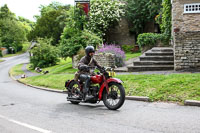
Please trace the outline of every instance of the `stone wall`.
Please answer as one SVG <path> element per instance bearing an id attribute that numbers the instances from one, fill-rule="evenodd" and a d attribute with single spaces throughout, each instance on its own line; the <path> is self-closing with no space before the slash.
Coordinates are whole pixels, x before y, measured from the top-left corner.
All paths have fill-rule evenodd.
<path id="1" fill-rule="evenodd" d="M 130 33 L 129 29 L 129 25 L 128 21 L 124 18 L 118 23 L 120 24 L 114 27 L 109 29 L 107 36 L 108 43 L 109 42 L 110 42 L 120 45 L 125 45 L 123 44 L 130 45 L 135 44 L 136 40 L 135 42 L 135 35 Z"/>
<path id="2" fill-rule="evenodd" d="M 127 19 L 123 18 L 119 23 L 119 24 L 114 27 L 110 28 L 107 34 L 107 40 L 110 44 L 110 42 L 113 43 L 120 45 L 122 45 L 126 44 L 127 45 L 131 45 L 136 44 L 136 39 L 135 34 L 131 33 L 130 32 L 130 27 L 129 27 L 130 25 Z M 147 22 L 145 25 L 144 29 L 144 33 L 152 32 L 155 33 L 153 32 L 158 32 L 158 25 L 157 27 L 154 21 L 155 20 L 150 21 L 152 22 Z"/>
<path id="3" fill-rule="evenodd" d="M 99 54 L 94 56 L 94 57 L 97 61 L 99 64 L 100 65 L 106 67 L 114 67 L 115 65 L 115 55 L 113 54 L 108 53 L 104 54 Z"/>
<path id="4" fill-rule="evenodd" d="M 98 54 L 94 55 L 94 57 L 97 61 L 99 64 L 100 65 L 106 67 L 111 67 L 115 66 L 115 55 L 113 54 L 108 54 L 110 53 L 106 54 Z M 76 56 L 74 57 L 73 58 L 73 68 L 77 68 L 77 65 L 79 61 Z"/>
<path id="5" fill-rule="evenodd" d="M 175 70 L 190 69 L 199 69 L 200 67 L 200 31 L 194 31 L 192 32 L 183 32 L 175 33 L 175 47 L 174 45 L 175 51 Z"/>
<path id="6" fill-rule="evenodd" d="M 175 70 L 192 69 L 196 69 L 200 68 L 200 13 L 184 13 L 184 4 L 200 3 L 200 1 L 198 0 L 173 0 L 172 3 L 172 33 L 175 53 L 174 54 L 175 58 L 174 59 L 175 66 Z"/>

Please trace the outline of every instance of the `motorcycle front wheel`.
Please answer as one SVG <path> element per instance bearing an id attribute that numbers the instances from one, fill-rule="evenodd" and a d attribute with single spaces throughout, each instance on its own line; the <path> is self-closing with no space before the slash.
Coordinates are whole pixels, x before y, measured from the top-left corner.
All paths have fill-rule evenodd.
<path id="1" fill-rule="evenodd" d="M 125 91 L 124 87 L 120 84 L 115 82 L 111 82 L 111 84 L 110 82 L 108 86 L 109 88 L 109 92 L 108 94 L 106 90 L 104 90 L 103 97 L 103 102 L 106 107 L 111 110 L 116 110 L 120 108 L 123 104 L 125 100 Z"/>

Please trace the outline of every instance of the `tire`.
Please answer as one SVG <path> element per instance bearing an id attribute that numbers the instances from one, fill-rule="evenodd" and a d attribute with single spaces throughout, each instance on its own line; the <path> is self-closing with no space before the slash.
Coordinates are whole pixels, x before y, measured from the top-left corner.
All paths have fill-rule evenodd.
<path id="1" fill-rule="evenodd" d="M 78 97 L 81 96 L 77 94 L 77 91 L 80 91 L 80 86 L 78 82 L 74 81 L 72 81 L 69 86 L 69 90 L 71 93 L 72 94 L 67 96 L 70 97 Z M 73 101 L 69 101 L 73 104 L 78 104 L 81 102 Z"/>
<path id="2" fill-rule="evenodd" d="M 111 82 L 111 84 L 110 82 L 108 86 L 109 88 L 109 93 L 108 95 L 106 89 L 104 90 L 103 97 L 103 102 L 106 107 L 111 110 L 116 110 L 120 108 L 123 104 L 125 100 L 125 91 L 124 87 L 120 84 L 115 82 Z M 116 101 L 118 98 L 118 102 L 114 105 L 114 104 L 112 105 L 113 101 Z M 113 86 L 114 88 L 114 86 L 118 89 L 114 90 Z M 118 91 L 120 92 L 120 96 L 119 97 Z M 111 101 L 112 101 L 112 103 L 110 102 Z M 110 101 L 108 100 L 110 99 Z"/>

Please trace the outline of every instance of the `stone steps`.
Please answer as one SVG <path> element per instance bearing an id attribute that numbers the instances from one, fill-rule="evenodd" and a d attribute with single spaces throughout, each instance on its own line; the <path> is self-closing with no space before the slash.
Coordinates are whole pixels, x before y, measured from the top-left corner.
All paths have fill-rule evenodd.
<path id="1" fill-rule="evenodd" d="M 144 71 L 158 71 L 169 70 L 173 70 L 174 69 L 174 65 L 144 65 L 142 66 L 129 66 L 127 67 L 129 72 L 133 72 Z"/>
<path id="2" fill-rule="evenodd" d="M 133 62 L 134 67 L 135 66 L 146 65 L 174 65 L 174 61 L 143 61 L 137 60 Z"/>
<path id="3" fill-rule="evenodd" d="M 144 71 L 156 71 L 169 70 L 173 70 L 174 68 L 174 57 L 173 48 L 165 47 L 156 47 L 146 52 L 136 60 L 134 61 L 132 66 L 129 66 L 127 67 L 129 72 Z"/>
<path id="4" fill-rule="evenodd" d="M 173 56 L 173 52 L 148 52 L 144 54 L 146 55 L 144 56 Z"/>
<path id="5" fill-rule="evenodd" d="M 174 59 L 174 57 L 172 56 L 141 56 L 139 57 L 140 61 L 173 61 Z"/>
<path id="6" fill-rule="evenodd" d="M 155 47 L 150 50 L 153 52 L 173 52 L 173 48 L 169 47 Z"/>

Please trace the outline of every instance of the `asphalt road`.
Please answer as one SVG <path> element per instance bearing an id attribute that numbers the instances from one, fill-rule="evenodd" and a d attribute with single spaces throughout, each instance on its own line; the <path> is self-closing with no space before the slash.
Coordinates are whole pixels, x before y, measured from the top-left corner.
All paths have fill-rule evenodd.
<path id="1" fill-rule="evenodd" d="M 66 95 L 57 93 L 40 90 L 23 85 L 11 79 L 8 74 L 9 69 L 13 66 L 20 63 L 24 63 L 28 61 L 28 58 L 26 54 L 15 57 L 7 58 L 5 62 L 0 63 L 0 133 L 76 133 L 155 133 L 159 132 L 172 133 L 200 133 L 200 107 L 182 106 L 170 103 L 151 103 L 126 100 L 124 105 L 118 111 L 109 111 L 102 103 L 98 104 L 86 104 L 74 105 L 66 101 Z"/>

